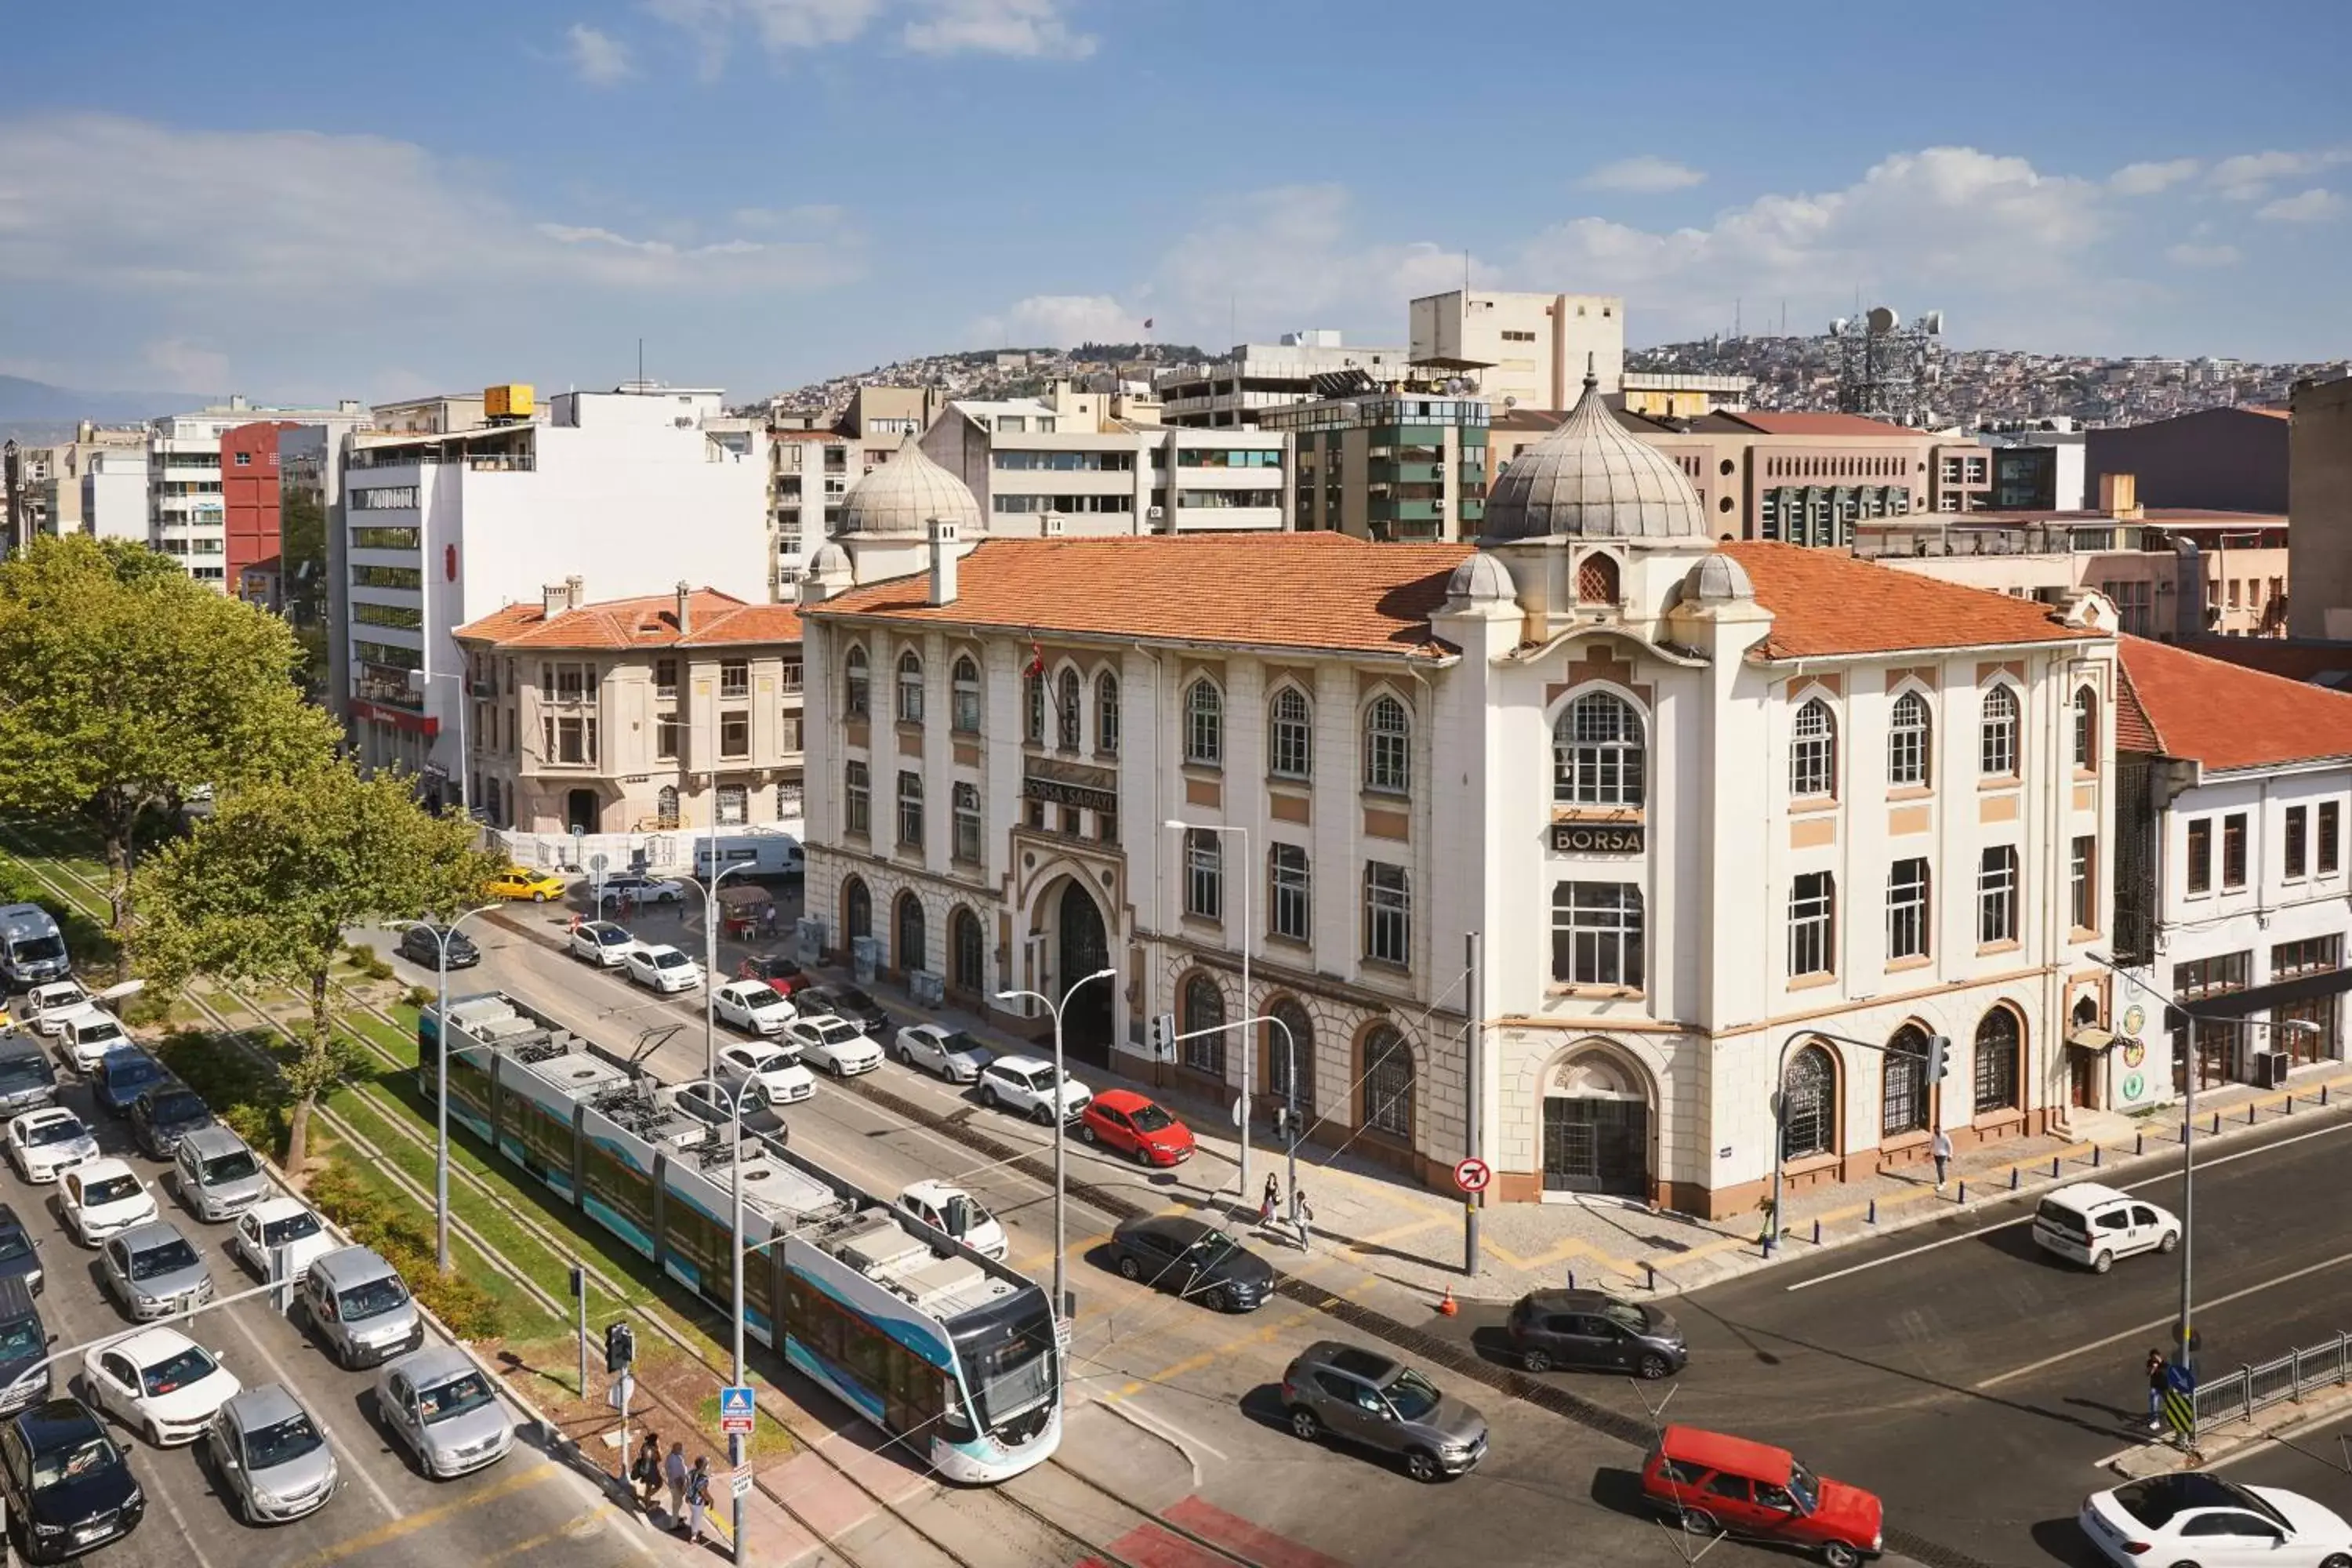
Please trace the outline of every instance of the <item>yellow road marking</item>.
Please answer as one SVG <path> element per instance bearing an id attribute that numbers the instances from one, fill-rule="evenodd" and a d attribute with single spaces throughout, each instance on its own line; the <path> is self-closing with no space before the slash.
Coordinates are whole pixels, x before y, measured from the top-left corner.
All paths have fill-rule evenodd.
<path id="1" fill-rule="evenodd" d="M 1149 1386 L 1203 1370 L 1241 1350 L 1269 1342 L 1290 1331 L 1296 1325 L 1279 1321 L 1226 1341 L 1215 1346 L 1162 1368 L 1139 1380 L 1131 1381 L 1106 1397 L 1114 1400 L 1129 1397 Z M 1327 1299 L 1325 1306 L 1360 1296 L 1378 1281 L 1369 1277 L 1347 1289 Z"/>
<path id="2" fill-rule="evenodd" d="M 571 1538 L 572 1528 L 578 1521 L 574 1519 L 540 1535 L 509 1545 L 475 1561 L 474 1568 L 488 1568 L 562 1540 Z M 599 1503 L 587 1517 L 600 1520 L 620 1518 L 619 1512 L 610 1503 Z"/>
<path id="3" fill-rule="evenodd" d="M 301 1561 L 294 1568 L 321 1568 L 403 1538 L 563 1474 L 561 1466 L 544 1460 L 535 1466 L 511 1473 L 462 1499 L 410 1513 L 372 1531 L 352 1537 Z"/>
<path id="4" fill-rule="evenodd" d="M 1353 1251 L 1387 1244 L 1449 1224 L 1459 1224 L 1458 1212 L 1451 1215 L 1434 1216 L 1411 1222 L 1345 1243 L 1344 1250 Z"/>

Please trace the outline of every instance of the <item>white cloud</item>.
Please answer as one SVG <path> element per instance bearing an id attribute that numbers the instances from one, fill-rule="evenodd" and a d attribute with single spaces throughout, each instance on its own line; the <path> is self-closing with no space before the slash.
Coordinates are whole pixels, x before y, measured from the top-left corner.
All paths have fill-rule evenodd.
<path id="1" fill-rule="evenodd" d="M 217 394 L 229 388 L 229 362 L 226 355 L 176 336 L 149 342 L 142 351 L 143 363 L 167 384 L 157 389 Z"/>
<path id="2" fill-rule="evenodd" d="M 2267 195 L 2274 181 L 2311 175 L 2352 158 L 2352 150 L 2339 148 L 2294 152 L 2274 150 L 2225 158 L 2215 164 L 2207 178 L 2207 184 L 2226 200 L 2252 201 Z"/>
<path id="3" fill-rule="evenodd" d="M 1065 16 L 1071 0 L 642 0 L 648 14 L 680 29 L 696 47 L 706 77 L 720 71 L 736 39 L 747 32 L 772 59 L 845 44 L 864 37 L 887 16 L 904 18 L 895 38 L 911 52 L 938 56 L 971 53 L 1028 58 L 1082 58 L 1093 53 L 1097 40 L 1073 28 Z"/>
<path id="4" fill-rule="evenodd" d="M 2315 187 L 2305 190 L 2294 195 L 2269 202 L 2257 210 L 2256 217 L 2268 221 L 2297 223 L 2318 222 L 2335 217 L 2343 212 L 2347 204 L 2343 197 L 2328 189 Z"/>
<path id="5" fill-rule="evenodd" d="M 1706 177 L 1703 173 L 1674 160 L 1645 154 L 1609 163 L 1593 169 L 1577 183 L 1580 188 L 1643 194 L 1654 194 L 1686 188 L 1703 183 Z"/>
<path id="6" fill-rule="evenodd" d="M 574 24 L 565 32 L 566 53 L 579 79 L 594 86 L 611 85 L 633 74 L 627 46 L 598 29 L 583 24 Z"/>
<path id="7" fill-rule="evenodd" d="M 2118 170 L 2109 177 L 2107 184 L 2112 190 L 2126 195 L 2142 195 L 2157 194 L 2193 178 L 2202 166 L 2199 159 L 2180 158 L 2168 161 L 2134 163 Z"/>
<path id="8" fill-rule="evenodd" d="M 908 21 L 900 34 L 906 47 L 919 53 L 943 55 L 970 52 L 1039 58 L 1083 58 L 1094 52 L 1097 41 L 1090 36 L 1073 31 L 1061 15 L 1062 0 L 925 0 L 923 14 Z"/>
<path id="9" fill-rule="evenodd" d="M 2165 253 L 2168 260 L 2180 267 L 2201 268 L 2220 268 L 2237 264 L 2242 258 L 2242 254 L 2236 247 L 2225 244 L 2201 244 L 2184 242 L 2170 246 Z"/>
<path id="10" fill-rule="evenodd" d="M 1143 312 L 1129 307 L 1111 295 L 1038 295 L 1021 300 L 1002 313 L 981 319 L 971 329 L 973 338 L 982 344 L 1023 347 L 1048 346 L 1065 348 L 1089 342 L 1132 342 L 1144 337 Z"/>

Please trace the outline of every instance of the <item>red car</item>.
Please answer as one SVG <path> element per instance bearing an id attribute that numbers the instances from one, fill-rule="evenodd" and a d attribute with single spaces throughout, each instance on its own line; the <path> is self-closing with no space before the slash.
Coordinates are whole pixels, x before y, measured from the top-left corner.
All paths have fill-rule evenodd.
<path id="1" fill-rule="evenodd" d="M 795 992 L 814 984 L 814 979 L 802 971 L 794 962 L 781 955 L 772 954 L 748 957 L 739 965 L 736 978 L 764 980 L 782 995 L 789 998 Z"/>
<path id="2" fill-rule="evenodd" d="M 1192 1157 L 1196 1144 L 1191 1130 L 1146 1097 L 1129 1090 L 1114 1089 L 1097 1094 L 1082 1111 L 1078 1126 L 1079 1136 L 1089 1143 L 1104 1145 L 1129 1154 L 1146 1166 L 1173 1166 Z"/>
<path id="3" fill-rule="evenodd" d="M 1646 1501 L 1689 1533 L 1710 1536 L 1721 1534 L 1783 1544 L 1814 1555 L 1832 1568 L 1852 1568 L 1883 1551 L 1883 1508 L 1879 1499 L 1865 1490 L 1811 1473 L 1785 1449 L 1689 1426 L 1671 1426 L 1643 1464 L 1642 1484 Z"/>

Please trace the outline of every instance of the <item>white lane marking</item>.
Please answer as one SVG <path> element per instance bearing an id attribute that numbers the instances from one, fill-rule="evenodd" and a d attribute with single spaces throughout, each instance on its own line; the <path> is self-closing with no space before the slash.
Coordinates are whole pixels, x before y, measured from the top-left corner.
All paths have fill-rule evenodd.
<path id="1" fill-rule="evenodd" d="M 2176 1323 L 2177 1317 L 2170 1314 L 1996 1375 L 1971 1385 L 1976 1392 L 1989 1389 L 2072 1358 Z M 2226 1295 L 2194 1304 L 2191 1316 L 2222 1306 L 2352 1261 L 2350 1251 Z"/>
<path id="2" fill-rule="evenodd" d="M 313 1415 L 329 1442 L 341 1455 L 343 1473 L 357 1476 L 388 1518 L 401 1518 L 402 1510 L 362 1464 L 358 1453 L 338 1435 L 335 1426 L 313 1411 Z M 278 1381 L 290 1390 L 299 1388 L 297 1381 L 270 1352 L 239 1310 L 234 1309 L 225 1313 L 252 1346 L 255 1354 L 275 1375 Z M 308 1409 L 311 1402 L 306 1399 L 303 1403 Z"/>
<path id="3" fill-rule="evenodd" d="M 2027 1215 L 1989 1225 L 1785 1286 L 1783 1290 L 1791 1292 L 1840 1279 L 2032 1221 L 2033 1215 Z M 2352 1121 L 2340 1121 L 2333 1125 L 2265 1144 L 2200 1160 L 2195 1169 L 2201 1172 L 2239 1160 L 2269 1153 L 2313 1139 L 2352 1130 Z M 2179 1179 L 2178 1169 L 2119 1186 L 2119 1191 L 2133 1192 Z"/>
<path id="4" fill-rule="evenodd" d="M 167 1489 L 152 1482 L 142 1489 L 160 1501 L 177 1527 L 186 1548 L 198 1568 L 211 1568 L 210 1563 L 200 1547 L 185 1516 L 173 1500 Z"/>

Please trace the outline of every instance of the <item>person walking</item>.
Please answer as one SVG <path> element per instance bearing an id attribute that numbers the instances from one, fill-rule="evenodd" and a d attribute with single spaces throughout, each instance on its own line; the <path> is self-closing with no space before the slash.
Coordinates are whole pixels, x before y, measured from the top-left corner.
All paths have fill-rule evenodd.
<path id="1" fill-rule="evenodd" d="M 1935 1191 L 1943 1192 L 1947 1184 L 1948 1163 L 1952 1156 L 1952 1144 L 1946 1131 L 1939 1126 L 1933 1134 L 1930 1150 L 1936 1171 Z"/>
<path id="2" fill-rule="evenodd" d="M 1259 1224 L 1262 1228 L 1270 1228 L 1274 1224 L 1280 1208 L 1280 1184 L 1276 1173 L 1268 1172 L 1262 1197 Z"/>
<path id="3" fill-rule="evenodd" d="M 630 1478 L 639 1506 L 650 1513 L 660 1494 L 662 1486 L 662 1455 L 658 1436 L 648 1430 L 637 1453 L 630 1471 Z"/>
<path id="4" fill-rule="evenodd" d="M 1303 1253 L 1311 1249 L 1311 1229 L 1314 1218 L 1314 1213 L 1303 1187 L 1293 1187 L 1292 1205 L 1299 1247 Z"/>
<path id="5" fill-rule="evenodd" d="M 688 1517 L 687 1529 L 690 1545 L 701 1545 L 708 1526 L 708 1511 L 711 1505 L 710 1478 L 709 1456 L 698 1454 L 687 1482 Z"/>
<path id="6" fill-rule="evenodd" d="M 2146 1364 L 2147 1380 L 2148 1430 L 2153 1433 L 2163 1429 L 2163 1400 L 2168 1386 L 2168 1373 L 2165 1357 L 2159 1350 L 2151 1348 L 2147 1353 Z"/>
<path id="7" fill-rule="evenodd" d="M 665 1460 L 662 1473 L 668 1491 L 670 1528 L 674 1531 L 681 1529 L 684 1518 L 688 1470 L 683 1452 L 683 1441 L 674 1441 Z"/>

